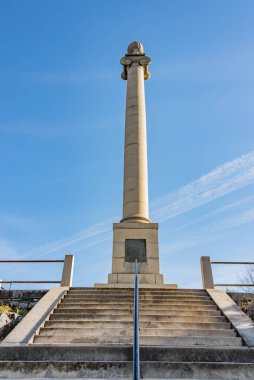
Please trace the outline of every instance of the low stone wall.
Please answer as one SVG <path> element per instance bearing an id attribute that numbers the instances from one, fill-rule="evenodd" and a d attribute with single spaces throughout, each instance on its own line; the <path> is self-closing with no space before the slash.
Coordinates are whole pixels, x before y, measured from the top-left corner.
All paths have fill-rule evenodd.
<path id="1" fill-rule="evenodd" d="M 8 290 L 0 289 L 0 305 L 5 304 L 3 303 L 8 302 L 16 304 L 26 303 L 26 305 L 32 305 L 34 301 L 35 305 L 38 301 L 40 299 L 46 294 L 48 290 Z"/>
<path id="2" fill-rule="evenodd" d="M 23 318 L 37 303 L 47 292 L 49 290 L 6 290 L 0 289 L 0 341 L 2 341 L 10 332 Z"/>

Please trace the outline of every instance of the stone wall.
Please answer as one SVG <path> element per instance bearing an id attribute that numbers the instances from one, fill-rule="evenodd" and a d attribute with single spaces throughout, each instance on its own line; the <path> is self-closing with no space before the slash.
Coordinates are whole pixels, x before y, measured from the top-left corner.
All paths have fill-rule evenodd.
<path id="1" fill-rule="evenodd" d="M 9 333 L 36 304 L 47 292 L 49 290 L 6 290 L 0 289 L 0 341 L 4 339 Z"/>

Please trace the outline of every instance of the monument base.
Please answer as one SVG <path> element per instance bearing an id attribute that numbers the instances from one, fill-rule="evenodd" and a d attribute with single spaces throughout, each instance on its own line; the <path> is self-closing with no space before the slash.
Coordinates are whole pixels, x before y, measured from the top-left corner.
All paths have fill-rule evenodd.
<path id="1" fill-rule="evenodd" d="M 121 283 L 122 284 L 130 283 L 133 284 L 135 275 L 131 273 L 132 274 L 117 274 L 113 273 L 108 275 L 108 283 L 111 284 Z M 139 283 L 144 284 L 153 284 L 162 285 L 164 282 L 163 275 L 159 274 L 149 274 L 139 273 Z"/>
<path id="2" fill-rule="evenodd" d="M 146 223 L 122 222 L 113 224 L 113 249 L 112 272 L 108 277 L 108 284 L 134 284 L 135 262 L 135 257 L 138 262 L 139 284 L 144 284 L 163 285 L 164 281 L 162 276 L 159 271 L 159 259 L 158 236 L 158 223 Z"/>

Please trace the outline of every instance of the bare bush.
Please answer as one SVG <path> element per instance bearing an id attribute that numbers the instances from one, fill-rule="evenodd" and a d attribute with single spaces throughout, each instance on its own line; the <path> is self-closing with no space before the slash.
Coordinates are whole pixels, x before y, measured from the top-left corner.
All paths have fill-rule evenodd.
<path id="1" fill-rule="evenodd" d="M 254 287 L 248 286 L 249 285 L 254 284 L 254 265 L 248 265 L 243 275 L 239 277 L 240 282 L 247 287 L 243 287 L 244 291 L 238 292 L 229 292 L 229 293 L 232 298 L 242 310 L 243 311 L 254 321 L 254 297 L 253 290 L 254 292 Z"/>
<path id="2" fill-rule="evenodd" d="M 253 293 L 254 289 L 254 287 L 252 287 L 247 285 L 254 285 L 254 265 L 248 265 L 244 273 L 240 278 L 241 283 L 245 285 L 246 283 L 246 288 L 244 288 L 247 293 Z"/>

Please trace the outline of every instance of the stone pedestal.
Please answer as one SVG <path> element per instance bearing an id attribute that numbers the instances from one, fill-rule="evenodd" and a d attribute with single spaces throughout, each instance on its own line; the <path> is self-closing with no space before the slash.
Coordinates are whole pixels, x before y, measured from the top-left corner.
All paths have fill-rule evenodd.
<path id="1" fill-rule="evenodd" d="M 163 285 L 163 275 L 160 274 L 159 267 L 158 231 L 158 223 L 132 223 L 123 222 L 113 224 L 113 249 L 112 274 L 109 274 L 108 281 L 109 284 L 115 284 L 134 283 L 134 266 L 135 257 L 138 261 L 139 282 L 142 284 L 148 284 Z M 139 247 L 140 244 L 141 250 Z"/>

